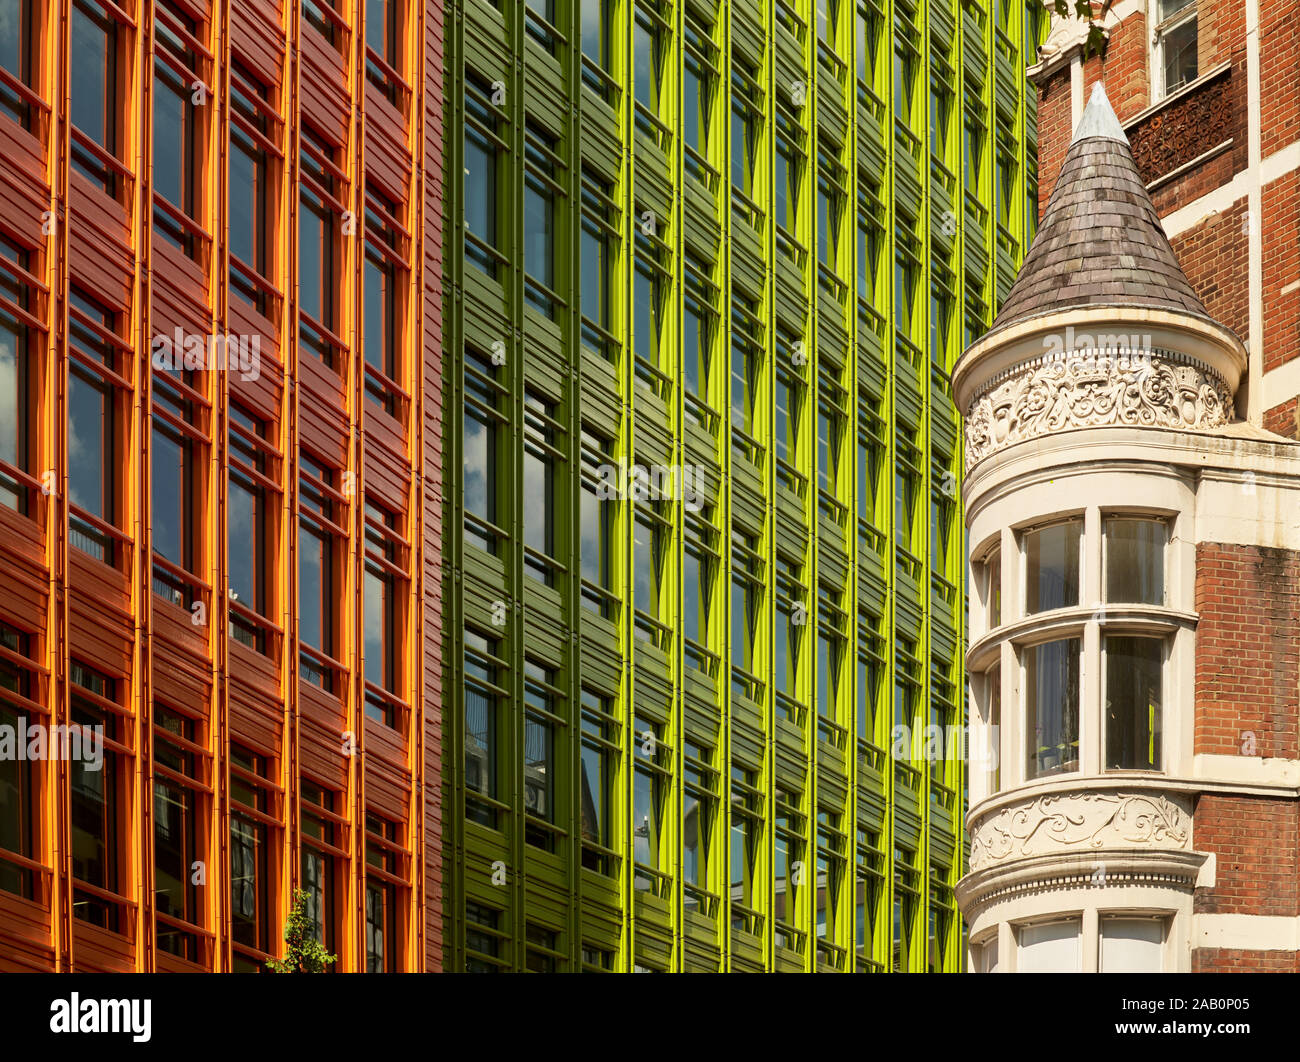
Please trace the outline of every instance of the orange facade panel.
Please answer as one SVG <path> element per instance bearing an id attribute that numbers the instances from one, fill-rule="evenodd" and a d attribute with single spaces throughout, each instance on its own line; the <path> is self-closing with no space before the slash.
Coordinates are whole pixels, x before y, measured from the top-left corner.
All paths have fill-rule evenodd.
<path id="1" fill-rule="evenodd" d="M 103 734 L 103 761 L 39 759 L 17 775 L 23 826 L 15 847 L 0 846 L 0 970 L 257 970 L 282 951 L 281 931 L 299 889 L 339 970 L 418 970 L 441 968 L 440 815 L 427 802 L 440 791 L 440 705 L 428 663 L 437 657 L 440 550 L 435 490 L 441 450 L 428 439 L 429 405 L 442 401 L 425 345 L 439 336 L 440 299 L 427 299 L 441 251 L 420 250 L 428 217 L 441 218 L 440 184 L 440 94 L 431 95 L 426 43 L 443 18 L 439 4 L 396 4 L 392 39 L 367 41 L 358 8 L 252 0 L 222 7 L 198 0 L 159 0 L 149 5 L 63 0 L 33 7 L 31 54 L 44 58 L 27 75 L 35 104 L 27 116 L 0 113 L 0 269 L 9 274 L 0 307 L 16 321 L 21 446 L 0 453 L 0 722 L 78 724 Z M 396 312 L 367 320 L 363 290 L 368 245 L 383 245 Z M 106 73 L 103 85 L 67 73 L 78 63 Z M 382 369 L 366 365 L 373 350 L 386 350 Z M 373 195 L 386 230 L 374 234 Z M 72 41 L 101 55 L 74 56 Z"/>

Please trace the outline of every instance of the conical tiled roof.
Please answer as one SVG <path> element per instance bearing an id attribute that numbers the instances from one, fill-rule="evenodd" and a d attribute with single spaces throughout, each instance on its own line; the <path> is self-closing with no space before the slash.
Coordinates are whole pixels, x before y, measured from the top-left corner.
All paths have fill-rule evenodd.
<path id="1" fill-rule="evenodd" d="M 1134 162 L 1130 147 L 1101 84 L 1097 84 L 1077 127 L 1040 228 L 1016 280 L 993 324 L 993 331 L 1045 313 L 1086 306 L 1147 307 L 1184 312 L 1208 319 L 1209 315 L 1181 269 Z"/>

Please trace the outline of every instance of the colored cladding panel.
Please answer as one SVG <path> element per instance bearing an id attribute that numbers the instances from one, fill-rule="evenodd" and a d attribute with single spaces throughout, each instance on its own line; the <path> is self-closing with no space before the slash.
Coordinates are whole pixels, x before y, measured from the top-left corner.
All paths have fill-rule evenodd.
<path id="1" fill-rule="evenodd" d="M 702 0 L 512 4 L 456 2 L 447 43 L 446 417 L 445 735 L 445 944 L 447 969 L 782 970 L 958 970 L 965 947 L 951 888 L 962 873 L 964 648 L 959 431 L 947 375 L 961 348 L 984 333 L 1015 275 L 1036 218 L 1036 109 L 1022 72 L 1046 26 L 1040 4 Z"/>
<path id="2" fill-rule="evenodd" d="M 101 727 L 103 758 L 0 761 L 0 969 L 117 971 L 256 970 L 278 955 L 295 888 L 307 892 L 308 914 L 342 971 L 440 969 L 442 960 L 441 658 L 442 482 L 442 5 L 387 1 L 356 3 L 121 4 L 15 0 L 0 81 L 0 192 L 5 201 L 0 239 L 0 724 Z"/>

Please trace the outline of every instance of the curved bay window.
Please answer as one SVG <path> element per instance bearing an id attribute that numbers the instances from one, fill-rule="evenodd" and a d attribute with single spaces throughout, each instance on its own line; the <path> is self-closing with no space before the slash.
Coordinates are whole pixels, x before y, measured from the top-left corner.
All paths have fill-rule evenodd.
<path id="1" fill-rule="evenodd" d="M 1026 780 L 1079 769 L 1079 698 L 1080 638 L 1069 638 L 1028 647 L 1024 651 L 1025 730 L 1027 743 Z"/>
<path id="2" fill-rule="evenodd" d="M 1025 613 L 1031 614 L 1054 609 L 1077 606 L 1079 602 L 1080 574 L 1079 556 L 1082 522 L 1077 519 L 1028 531 L 1023 534 L 1025 593 Z"/>

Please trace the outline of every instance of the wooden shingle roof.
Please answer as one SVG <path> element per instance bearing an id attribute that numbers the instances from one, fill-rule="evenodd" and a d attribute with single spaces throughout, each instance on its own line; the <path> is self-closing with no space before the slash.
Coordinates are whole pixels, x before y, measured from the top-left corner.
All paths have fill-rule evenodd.
<path id="1" fill-rule="evenodd" d="M 1182 271 L 1138 171 L 1127 140 L 1102 87 L 1098 83 L 1079 123 L 1036 237 L 991 331 L 1043 314 L 1079 307 L 1149 307 L 1188 313 L 1205 319 L 1211 318 Z"/>

